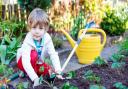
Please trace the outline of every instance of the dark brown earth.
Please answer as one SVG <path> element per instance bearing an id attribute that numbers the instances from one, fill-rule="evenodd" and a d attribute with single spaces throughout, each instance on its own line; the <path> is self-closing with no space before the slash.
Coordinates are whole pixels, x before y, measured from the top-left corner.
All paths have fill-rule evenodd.
<path id="1" fill-rule="evenodd" d="M 62 85 L 68 81 L 69 81 L 70 84 L 74 86 L 78 87 L 78 89 L 89 89 L 89 85 L 93 83 L 90 82 L 88 81 L 83 78 L 84 74 L 87 70 L 92 70 L 96 75 L 101 77 L 101 82 L 99 83 L 107 89 L 118 89 L 114 87 L 113 88 L 113 84 L 117 82 L 121 82 L 126 86 L 128 87 L 128 57 L 126 60 L 126 63 L 124 67 L 120 70 L 118 70 L 118 71 L 111 68 L 111 62 L 108 63 L 108 64 L 101 67 L 100 65 L 100 67 L 96 65 L 92 65 L 85 67 L 79 69 L 74 72 L 76 72 L 76 76 L 75 78 L 62 80 L 56 79 L 55 82 L 55 86 L 60 89 L 61 89 Z M 36 89 L 50 89 L 52 88 L 44 87 L 43 86 L 43 85 L 38 86 L 40 87 L 36 87 Z M 98 84 L 96 82 L 92 84 Z M 63 75 L 66 76 L 66 74 Z"/>

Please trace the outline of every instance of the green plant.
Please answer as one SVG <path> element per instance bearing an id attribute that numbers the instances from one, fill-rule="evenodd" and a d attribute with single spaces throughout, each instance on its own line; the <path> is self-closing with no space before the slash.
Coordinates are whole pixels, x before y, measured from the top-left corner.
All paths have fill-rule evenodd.
<path id="1" fill-rule="evenodd" d="M 119 69 L 123 67 L 125 64 L 125 62 L 119 62 L 121 63 L 117 62 L 113 62 L 115 63 L 112 63 L 111 68 L 115 69 Z"/>
<path id="2" fill-rule="evenodd" d="M 85 79 L 91 82 L 95 82 L 99 83 L 101 80 L 101 78 L 94 74 L 92 70 L 87 70 L 89 71 L 85 72 L 84 77 Z"/>
<path id="3" fill-rule="evenodd" d="M 103 60 L 106 60 L 104 59 L 99 56 L 99 57 L 96 58 L 93 64 L 95 64 L 99 66 L 105 65 L 107 63 Z"/>
<path id="4" fill-rule="evenodd" d="M 121 35 L 125 32 L 126 28 L 126 20 L 122 19 L 117 16 L 116 15 L 114 10 L 111 11 L 110 9 L 107 13 L 106 11 L 106 15 L 107 16 L 103 17 L 103 19 L 100 25 L 101 27 L 108 35 L 113 36 L 117 35 Z"/>
<path id="5" fill-rule="evenodd" d="M 60 37 L 56 36 L 52 36 L 53 43 L 55 48 L 61 48 L 63 43 L 62 39 Z"/>
<path id="6" fill-rule="evenodd" d="M 9 20 L 11 21 L 8 20 L 0 22 L 0 29 L 3 31 L 1 32 L 3 36 L 5 39 L 8 38 L 7 42 L 10 42 L 10 38 L 14 37 L 18 37 L 17 36 L 21 34 L 19 33 L 22 33 L 25 28 L 25 26 L 26 26 L 24 22 L 15 21 L 11 20 Z"/>
<path id="7" fill-rule="evenodd" d="M 79 14 L 74 20 L 74 24 L 73 25 L 70 33 L 72 37 L 76 40 L 78 35 L 79 30 L 83 29 L 86 21 L 85 20 L 87 19 L 84 18 L 84 14 L 81 10 Z"/>
<path id="8" fill-rule="evenodd" d="M 125 56 L 119 53 L 114 53 L 116 54 L 114 54 L 109 58 L 114 62 L 122 62 Z"/>
<path id="9" fill-rule="evenodd" d="M 120 69 L 125 65 L 124 58 L 125 56 L 118 53 L 114 54 L 109 58 L 111 59 L 113 63 L 112 62 L 111 68 L 116 69 Z"/>
<path id="10" fill-rule="evenodd" d="M 39 78 L 40 83 L 44 83 L 43 86 L 48 86 L 49 88 L 53 88 L 54 86 L 54 80 L 53 82 L 49 82 L 44 79 L 43 76 L 40 76 L 40 80 Z M 53 77 L 52 75 L 51 77 Z"/>
<path id="11" fill-rule="evenodd" d="M 12 74 L 13 74 L 14 70 L 11 68 L 7 68 L 9 67 L 3 64 L 0 64 L 0 74 L 2 77 L 0 79 L 1 81 L 3 78 L 7 78 L 8 77 Z"/>
<path id="12" fill-rule="evenodd" d="M 75 71 L 71 71 L 67 73 L 69 75 L 65 78 L 67 79 L 70 79 L 75 77 L 76 75 Z"/>
<path id="13" fill-rule="evenodd" d="M 22 9 L 28 9 L 26 10 L 31 11 L 35 8 L 38 7 L 46 10 L 47 8 L 51 6 L 51 0 L 18 0 L 18 5 L 19 3 Z"/>
<path id="14" fill-rule="evenodd" d="M 64 83 L 64 85 L 62 87 L 62 89 L 78 89 L 78 88 L 72 85 L 68 82 Z"/>
<path id="15" fill-rule="evenodd" d="M 88 89 L 107 89 L 103 86 L 99 85 L 90 85 L 90 88 Z"/>
<path id="16" fill-rule="evenodd" d="M 21 44 L 19 43 L 21 43 L 22 35 L 21 35 L 17 38 L 12 38 L 12 42 L 11 40 L 8 45 L 6 43 L 5 45 L 5 40 L 4 38 L 0 46 L 0 55 L 1 63 L 4 64 L 9 64 L 16 56 L 17 49 L 19 48 Z"/>
<path id="17" fill-rule="evenodd" d="M 120 49 L 119 49 L 121 54 L 127 56 L 128 56 L 128 44 L 127 46 L 128 42 L 128 36 L 127 39 L 126 37 L 120 45 Z"/>
<path id="18" fill-rule="evenodd" d="M 16 87 L 18 89 L 28 89 L 29 85 L 29 82 L 22 82 L 21 84 L 21 82 L 17 84 Z"/>
<path id="19" fill-rule="evenodd" d="M 120 82 L 116 82 L 116 83 L 112 85 L 117 89 L 128 89 L 128 87 L 124 85 Z"/>

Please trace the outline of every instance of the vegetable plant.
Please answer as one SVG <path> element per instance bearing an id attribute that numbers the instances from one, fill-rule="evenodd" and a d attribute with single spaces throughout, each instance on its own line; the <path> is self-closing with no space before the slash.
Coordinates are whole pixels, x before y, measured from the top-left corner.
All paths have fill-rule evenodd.
<path id="1" fill-rule="evenodd" d="M 75 77 L 76 75 L 75 71 L 71 71 L 67 73 L 69 75 L 65 78 L 70 79 L 71 79 Z"/>
<path id="2" fill-rule="evenodd" d="M 127 56 L 128 56 L 128 44 L 127 46 L 128 42 L 128 36 L 127 39 L 126 37 L 120 45 L 120 49 L 119 49 L 121 54 Z"/>
<path id="3" fill-rule="evenodd" d="M 105 59 L 104 59 L 99 56 L 99 57 L 96 58 L 93 64 L 95 64 L 99 66 L 102 66 L 106 64 Z"/>
<path id="4" fill-rule="evenodd" d="M 112 85 L 117 89 L 128 89 L 128 87 L 124 85 L 120 82 L 116 82 L 116 83 Z"/>
<path id="5" fill-rule="evenodd" d="M 7 68 L 9 67 L 3 64 L 0 64 L 0 77 L 1 75 L 0 80 L 4 80 L 2 79 L 9 77 L 12 73 L 13 75 L 14 70 L 11 68 Z"/>
<path id="6" fill-rule="evenodd" d="M 126 24 L 125 26 L 126 22 L 126 20 L 121 19 L 117 16 L 116 15 L 114 10 L 110 11 L 112 10 L 108 11 L 107 10 L 106 15 L 107 16 L 103 17 L 103 19 L 100 25 L 101 27 L 108 35 L 113 36 L 117 35 L 121 35 L 125 32 L 126 28 Z"/>
<path id="7" fill-rule="evenodd" d="M 66 82 L 62 87 L 62 89 L 78 89 L 78 88 L 72 85 L 68 82 Z"/>
<path id="8" fill-rule="evenodd" d="M 94 82 L 99 83 L 100 83 L 101 79 L 100 77 L 95 74 L 94 74 L 92 70 L 87 70 L 89 71 L 85 72 L 84 77 L 85 79 L 93 83 L 96 83 Z"/>
<path id="9" fill-rule="evenodd" d="M 74 23 L 71 29 L 70 33 L 72 37 L 76 40 L 77 40 L 77 38 L 79 30 L 83 29 L 86 21 L 85 20 L 87 19 L 84 18 L 84 14 L 81 10 L 79 14 L 74 20 Z"/>
<path id="10" fill-rule="evenodd" d="M 100 85 L 90 85 L 89 89 L 106 89 L 104 86 Z"/>

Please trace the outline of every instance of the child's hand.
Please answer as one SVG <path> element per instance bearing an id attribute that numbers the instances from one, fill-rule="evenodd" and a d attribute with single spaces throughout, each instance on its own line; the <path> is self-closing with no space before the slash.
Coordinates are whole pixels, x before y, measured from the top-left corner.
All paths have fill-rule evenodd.
<path id="1" fill-rule="evenodd" d="M 62 75 L 57 75 L 55 76 L 59 79 L 63 79 L 62 80 L 66 78 L 62 77 Z"/>
<path id="2" fill-rule="evenodd" d="M 61 71 L 57 71 L 56 73 L 56 77 L 59 79 L 66 79 L 62 76 L 62 72 Z"/>

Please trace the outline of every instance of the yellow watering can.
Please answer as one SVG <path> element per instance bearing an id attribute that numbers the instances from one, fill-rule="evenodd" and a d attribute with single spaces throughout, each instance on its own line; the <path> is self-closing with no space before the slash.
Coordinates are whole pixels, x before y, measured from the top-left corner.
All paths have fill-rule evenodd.
<path id="1" fill-rule="evenodd" d="M 79 63 L 84 64 L 90 64 L 94 62 L 96 57 L 100 56 L 100 54 L 106 42 L 106 33 L 101 29 L 91 28 L 86 31 L 90 33 L 86 34 L 85 34 L 80 43 L 76 49 L 76 51 L 75 51 L 78 58 Z M 65 30 L 61 29 L 61 30 L 65 35 L 72 47 L 73 47 L 77 44 L 76 43 L 71 37 Z M 80 30 L 78 34 L 78 39 L 82 33 L 83 33 L 85 29 L 81 29 L 83 30 Z M 102 34 L 103 38 L 103 40 L 101 40 L 101 36 Z M 101 34 L 100 36 L 100 34 L 96 34 L 98 33 L 102 33 Z"/>

